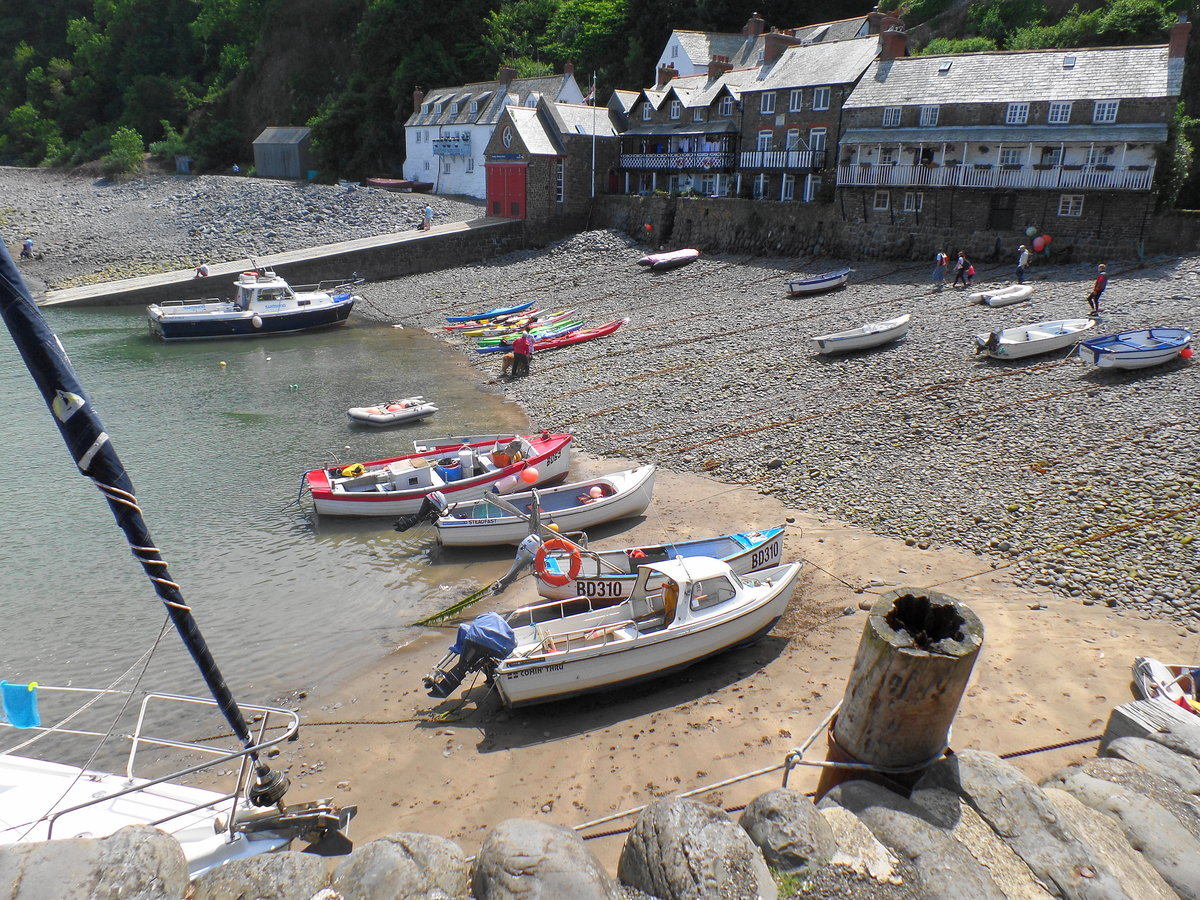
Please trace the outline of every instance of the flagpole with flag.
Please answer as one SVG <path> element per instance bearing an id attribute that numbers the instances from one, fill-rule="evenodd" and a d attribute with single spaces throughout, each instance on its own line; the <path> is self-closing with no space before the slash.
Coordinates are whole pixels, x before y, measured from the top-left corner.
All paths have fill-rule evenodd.
<path id="1" fill-rule="evenodd" d="M 596 193 L 595 172 L 596 152 L 596 74 L 593 70 L 593 75 L 591 88 L 589 92 L 588 99 L 593 108 L 592 158 L 591 159 L 591 196 L 594 200 Z"/>

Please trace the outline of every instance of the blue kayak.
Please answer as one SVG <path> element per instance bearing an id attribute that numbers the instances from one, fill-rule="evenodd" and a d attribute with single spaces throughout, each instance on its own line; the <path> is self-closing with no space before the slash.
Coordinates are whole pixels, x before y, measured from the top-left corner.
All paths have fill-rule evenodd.
<path id="1" fill-rule="evenodd" d="M 533 337 L 533 349 L 536 354 L 540 343 L 567 335 L 583 329 L 583 322 L 578 322 L 571 325 L 555 331 Z M 500 343 L 474 348 L 477 353 L 509 352 L 513 349 L 511 344 Z"/>
<path id="2" fill-rule="evenodd" d="M 446 317 L 446 321 L 452 323 L 476 321 L 499 317 L 523 311 L 533 306 L 536 300 L 530 300 L 521 304 L 504 308 L 498 308 L 485 312 L 469 315 Z"/>

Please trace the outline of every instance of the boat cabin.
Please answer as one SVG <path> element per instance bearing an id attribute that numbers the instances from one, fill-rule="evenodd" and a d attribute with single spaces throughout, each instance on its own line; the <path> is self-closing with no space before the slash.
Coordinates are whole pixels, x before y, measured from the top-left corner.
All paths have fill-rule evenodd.
<path id="1" fill-rule="evenodd" d="M 738 581 L 728 564 L 720 560 L 704 557 L 692 557 L 638 566 L 638 579 L 628 601 L 633 620 L 640 622 L 661 618 L 664 627 L 684 624 L 693 619 L 708 616 L 715 608 L 735 599 L 738 592 Z"/>
<path id="2" fill-rule="evenodd" d="M 246 271 L 241 273 L 236 284 L 237 290 L 235 305 L 244 311 L 252 308 L 267 309 L 281 309 L 290 306 L 303 306 L 311 304 L 311 299 L 300 299 L 284 279 L 276 275 L 274 271 L 267 269 L 261 269 L 256 271 Z"/>

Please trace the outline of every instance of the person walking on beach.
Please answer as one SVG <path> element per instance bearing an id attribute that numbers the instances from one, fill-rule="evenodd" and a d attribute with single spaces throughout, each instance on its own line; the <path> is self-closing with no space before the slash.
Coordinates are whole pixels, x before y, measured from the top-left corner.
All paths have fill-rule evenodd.
<path id="1" fill-rule="evenodd" d="M 964 251 L 960 250 L 957 256 L 955 267 L 955 274 L 952 287 L 958 287 L 961 280 L 963 286 L 967 287 L 966 273 L 968 262 L 965 256 Z"/>
<path id="2" fill-rule="evenodd" d="M 967 259 L 966 278 L 966 285 L 968 288 L 972 285 L 976 272 L 974 265 Z"/>
<path id="3" fill-rule="evenodd" d="M 1090 310 L 1093 315 L 1097 315 L 1100 311 L 1099 306 L 1100 298 L 1107 286 L 1107 280 L 1106 267 L 1103 263 L 1098 266 L 1098 274 L 1091 292 L 1087 298 Z"/>
<path id="4" fill-rule="evenodd" d="M 931 279 L 939 291 L 944 289 L 944 281 L 948 264 L 948 257 L 943 251 L 939 250 L 935 255 L 935 261 L 932 273 Z"/>
<path id="5" fill-rule="evenodd" d="M 24 259 L 33 259 L 33 239 L 30 237 L 26 237 L 23 242 L 19 258 Z"/>
<path id="6" fill-rule="evenodd" d="M 528 376 L 530 372 L 530 364 L 533 353 L 534 344 L 530 332 L 530 326 L 526 323 L 521 334 L 513 343 L 512 347 L 513 355 L 512 372 L 513 376 Z"/>
<path id="7" fill-rule="evenodd" d="M 1031 262 L 1031 254 L 1026 245 L 1023 244 L 1018 247 L 1018 258 L 1016 268 L 1016 275 L 1018 284 L 1024 284 L 1024 278 L 1025 272 Z"/>
<path id="8" fill-rule="evenodd" d="M 430 230 L 432 226 L 433 215 L 433 211 L 430 205 L 426 204 L 423 210 L 423 217 L 422 230 Z"/>

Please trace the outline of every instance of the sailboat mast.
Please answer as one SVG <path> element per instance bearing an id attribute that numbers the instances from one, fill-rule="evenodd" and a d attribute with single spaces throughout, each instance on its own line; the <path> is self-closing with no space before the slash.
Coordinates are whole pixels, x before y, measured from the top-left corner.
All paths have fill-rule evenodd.
<path id="1" fill-rule="evenodd" d="M 149 579 L 230 727 L 246 749 L 254 745 L 249 728 L 209 649 L 179 587 L 170 577 L 167 564 L 153 542 L 135 495 L 133 485 L 59 340 L 42 317 L 6 248 L 0 244 L 0 314 L 45 401 L 71 455 L 82 474 L 91 479 L 104 496 L 133 553 Z M 260 783 L 271 773 L 252 751 Z"/>

